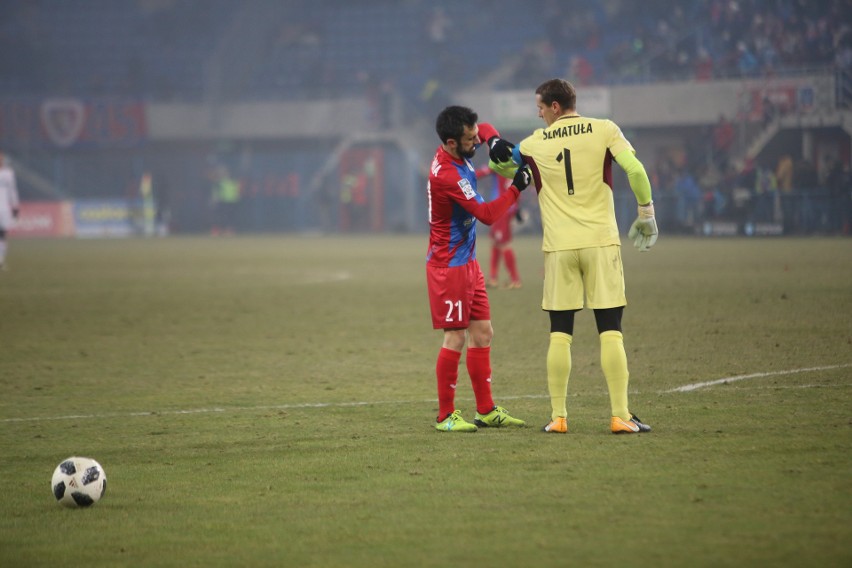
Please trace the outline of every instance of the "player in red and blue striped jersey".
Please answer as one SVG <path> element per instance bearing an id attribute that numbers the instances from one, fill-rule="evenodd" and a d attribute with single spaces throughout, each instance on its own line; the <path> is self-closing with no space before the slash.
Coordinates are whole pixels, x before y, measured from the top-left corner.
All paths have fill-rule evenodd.
<path id="1" fill-rule="evenodd" d="M 443 344 L 438 356 L 436 368 L 439 409 L 436 428 L 441 431 L 471 432 L 480 427 L 523 426 L 524 422 L 509 415 L 504 408 L 494 404 L 491 391 L 490 347 L 493 334 L 484 277 L 476 258 L 476 221 L 491 225 L 514 204 L 531 179 L 528 167 L 519 168 L 508 191 L 493 201 L 487 203 L 477 191 L 475 168 L 470 161 L 483 140 L 499 140 L 499 133 L 489 124 L 477 124 L 478 115 L 467 107 L 449 106 L 440 113 L 436 121 L 436 131 L 441 141 L 431 165 L 427 189 L 430 230 L 429 248 L 427 255 L 427 283 L 433 327 L 444 331 Z M 467 422 L 455 408 L 454 401 L 462 350 L 469 337 L 466 364 L 476 400 L 477 409 L 473 423 Z"/>

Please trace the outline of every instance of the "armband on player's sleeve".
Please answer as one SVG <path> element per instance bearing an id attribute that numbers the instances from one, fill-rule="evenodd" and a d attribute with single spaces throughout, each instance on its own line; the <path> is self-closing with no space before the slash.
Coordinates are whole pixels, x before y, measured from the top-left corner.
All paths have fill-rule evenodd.
<path id="1" fill-rule="evenodd" d="M 514 162 L 510 161 L 499 163 L 489 160 L 488 167 L 494 172 L 502 177 L 509 179 L 513 178 L 518 167 Z"/>
<path id="2" fill-rule="evenodd" d="M 512 151 L 512 160 L 517 166 L 521 166 L 525 162 L 523 162 L 519 148 L 520 144 L 516 144 Z"/>
<path id="3" fill-rule="evenodd" d="M 624 169 L 627 175 L 629 184 L 639 204 L 644 205 L 650 203 L 652 199 L 652 188 L 646 171 L 643 165 L 635 156 L 632 150 L 624 150 L 615 157 L 616 162 Z"/>

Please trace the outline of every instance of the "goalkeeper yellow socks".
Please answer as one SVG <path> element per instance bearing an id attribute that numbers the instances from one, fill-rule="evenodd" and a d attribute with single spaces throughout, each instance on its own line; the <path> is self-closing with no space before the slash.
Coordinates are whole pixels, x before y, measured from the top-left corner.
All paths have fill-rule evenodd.
<path id="1" fill-rule="evenodd" d="M 552 411 L 551 420 L 560 417 L 567 417 L 566 399 L 567 389 L 571 368 L 571 350 L 572 336 L 561 332 L 551 332 L 550 341 L 546 359 L 548 388 L 551 401 Z"/>
<path id="2" fill-rule="evenodd" d="M 600 333 L 601 353 L 601 365 L 608 387 L 612 411 L 612 416 L 617 416 L 626 421 L 631 418 L 628 408 L 628 388 L 629 374 L 622 333 L 614 330 Z"/>

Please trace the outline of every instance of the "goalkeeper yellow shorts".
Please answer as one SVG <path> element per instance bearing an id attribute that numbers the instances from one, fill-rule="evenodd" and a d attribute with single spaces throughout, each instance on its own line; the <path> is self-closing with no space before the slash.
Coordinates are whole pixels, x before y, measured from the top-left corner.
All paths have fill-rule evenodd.
<path id="1" fill-rule="evenodd" d="M 549 311 L 578 310 L 583 308 L 600 309 L 619 307 L 627 305 L 620 244 L 601 247 L 548 252 L 544 252 L 544 279 L 542 309 Z"/>

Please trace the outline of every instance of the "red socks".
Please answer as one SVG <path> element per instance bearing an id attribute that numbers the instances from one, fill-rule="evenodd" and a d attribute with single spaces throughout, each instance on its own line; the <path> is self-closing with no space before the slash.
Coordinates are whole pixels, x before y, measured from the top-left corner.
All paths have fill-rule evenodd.
<path id="1" fill-rule="evenodd" d="M 490 347 L 474 348 L 468 346 L 466 360 L 467 368 L 470 378 L 476 401 L 477 411 L 481 414 L 488 414 L 495 406 L 492 398 L 491 381 Z"/>
<path id="2" fill-rule="evenodd" d="M 438 355 L 436 368 L 439 409 L 438 420 L 440 421 L 444 419 L 455 410 L 454 403 L 455 392 L 458 376 L 458 370 L 461 354 L 462 353 L 445 348 L 442 348 Z"/>
<path id="3" fill-rule="evenodd" d="M 506 266 L 510 276 L 512 282 L 515 283 L 519 282 L 520 280 L 518 273 L 515 254 L 512 248 L 506 248 L 504 251 L 504 257 Z"/>
<path id="4" fill-rule="evenodd" d="M 490 259 L 490 280 L 496 281 L 498 277 L 500 260 L 502 252 L 500 248 L 496 246 L 492 246 L 491 254 Z"/>
<path id="5" fill-rule="evenodd" d="M 477 348 L 467 347 L 466 364 L 476 401 L 477 412 L 481 414 L 488 414 L 494 407 L 491 386 L 490 347 Z M 461 353 L 443 347 L 438 354 L 436 368 L 439 409 L 438 420 L 443 420 L 455 410 L 454 401 Z"/>
<path id="6" fill-rule="evenodd" d="M 492 246 L 490 261 L 490 281 L 497 281 L 501 256 L 504 261 L 512 283 L 520 282 L 517 266 L 515 253 L 512 248 L 508 247 L 504 248 L 500 248 L 496 246 Z"/>

